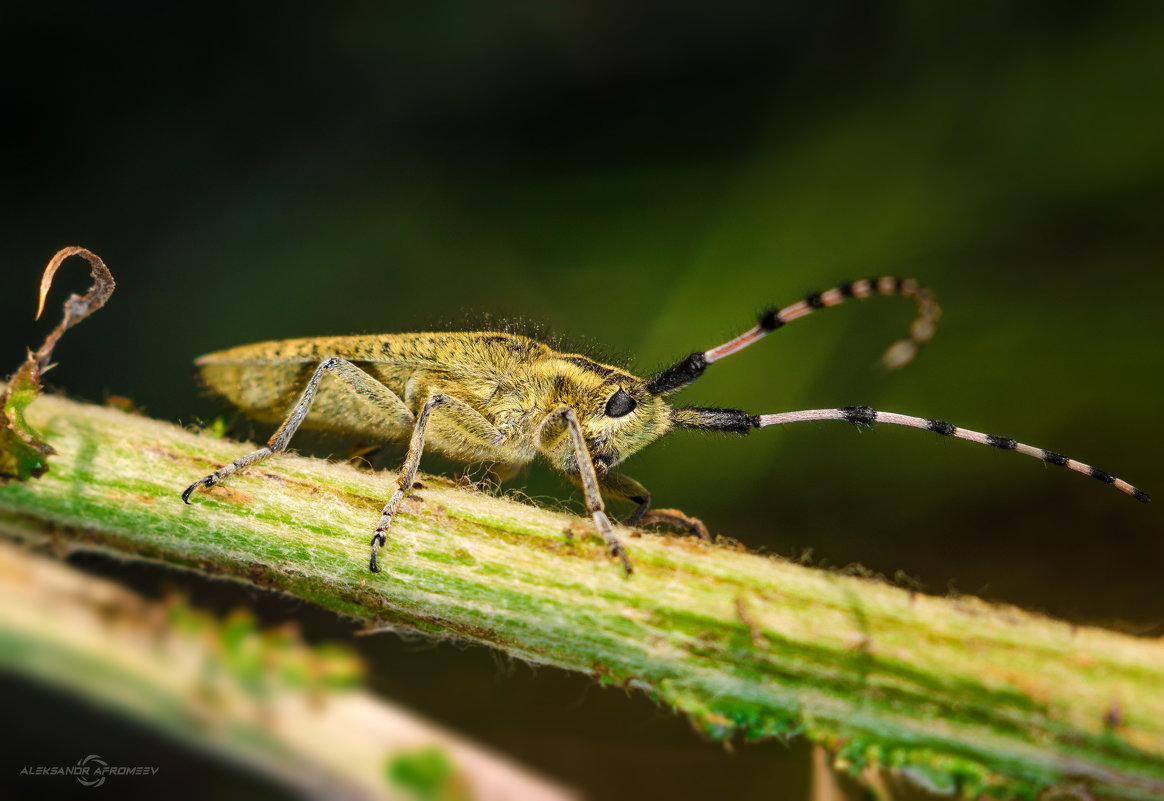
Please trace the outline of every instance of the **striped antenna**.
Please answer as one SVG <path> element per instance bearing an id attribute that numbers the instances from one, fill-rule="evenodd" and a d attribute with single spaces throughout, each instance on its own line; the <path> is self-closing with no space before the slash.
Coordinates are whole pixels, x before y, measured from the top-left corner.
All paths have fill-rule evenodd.
<path id="1" fill-rule="evenodd" d="M 802 300 L 779 309 L 772 307 L 761 313 L 756 326 L 725 343 L 704 352 L 692 354 L 683 361 L 658 374 L 647 383 L 647 391 L 653 395 L 668 394 L 688 385 L 700 377 L 708 365 L 748 347 L 791 321 L 810 314 L 815 310 L 838 305 L 848 298 L 864 299 L 873 295 L 899 295 L 914 300 L 918 307 L 918 315 L 911 325 L 909 337 L 897 341 L 883 354 L 882 361 L 890 369 L 898 369 L 911 361 L 921 346 L 932 338 L 941 311 L 930 291 L 922 287 L 914 280 L 887 276 L 845 283 L 821 292 L 810 293 Z"/>
<path id="2" fill-rule="evenodd" d="M 839 420 L 858 425 L 868 425 L 879 423 L 917 428 L 1006 450 L 1013 450 L 1055 465 L 1062 466 L 1106 483 L 1144 503 L 1150 503 L 1150 496 L 1126 481 L 1104 471 L 1070 458 L 1007 438 L 987 434 L 958 427 L 949 422 L 875 410 L 867 406 L 853 406 L 844 408 L 803 410 L 750 417 L 751 427 L 760 428 L 791 423 L 824 420 Z"/>

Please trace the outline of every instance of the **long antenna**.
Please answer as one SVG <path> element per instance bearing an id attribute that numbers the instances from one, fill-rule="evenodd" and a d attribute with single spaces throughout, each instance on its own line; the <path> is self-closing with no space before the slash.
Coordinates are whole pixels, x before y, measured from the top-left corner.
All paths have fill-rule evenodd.
<path id="1" fill-rule="evenodd" d="M 873 295 L 899 295 L 914 300 L 918 307 L 918 316 L 911 325 L 909 337 L 897 341 L 883 354 L 882 361 L 890 369 L 898 369 L 911 361 L 921 346 L 932 338 L 941 311 L 930 291 L 922 287 L 914 280 L 886 276 L 841 284 L 822 292 L 811 293 L 801 300 L 779 309 L 772 307 L 761 313 L 757 325 L 729 341 L 701 353 L 694 353 L 681 362 L 658 374 L 647 383 L 647 391 L 655 395 L 671 393 L 685 387 L 699 378 L 708 365 L 740 351 L 794 320 L 811 314 L 815 310 L 838 305 L 848 298 L 864 299 Z"/>
<path id="2" fill-rule="evenodd" d="M 1005 450 L 1012 450 L 1091 477 L 1110 485 L 1144 503 L 1150 503 L 1150 496 L 1126 481 L 1104 471 L 1071 458 L 1008 438 L 991 435 L 958 427 L 949 422 L 875 410 L 867 406 L 853 406 L 844 408 L 805 410 L 755 416 L 754 427 L 760 428 L 791 423 L 824 420 L 841 420 L 857 425 L 879 423 L 917 428 Z"/>

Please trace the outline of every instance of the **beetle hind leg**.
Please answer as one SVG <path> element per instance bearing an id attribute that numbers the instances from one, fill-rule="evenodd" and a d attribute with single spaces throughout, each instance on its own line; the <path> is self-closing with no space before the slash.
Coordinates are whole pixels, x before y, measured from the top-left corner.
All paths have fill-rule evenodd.
<path id="1" fill-rule="evenodd" d="M 296 403 L 266 446 L 241 457 L 193 483 L 184 490 L 180 498 L 189 505 L 191 496 L 197 489 L 213 487 L 228 477 L 272 455 L 286 450 L 291 439 L 310 411 L 320 383 L 324 376 L 331 373 L 344 381 L 352 391 L 368 399 L 378 408 L 394 419 L 411 422 L 414 417 L 400 398 L 387 387 L 356 365 L 340 357 L 331 357 L 320 362 Z"/>

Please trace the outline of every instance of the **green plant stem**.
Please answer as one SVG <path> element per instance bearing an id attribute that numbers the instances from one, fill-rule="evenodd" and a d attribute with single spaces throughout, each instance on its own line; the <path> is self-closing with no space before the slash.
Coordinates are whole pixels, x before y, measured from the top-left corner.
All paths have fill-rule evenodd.
<path id="1" fill-rule="evenodd" d="M 626 579 L 584 520 L 463 489 L 428 475 L 402 508 L 382 556 L 383 574 L 367 572 L 367 542 L 395 476 L 297 456 L 278 456 L 183 506 L 177 495 L 187 484 L 252 448 L 114 410 L 45 397 L 30 406 L 28 417 L 58 452 L 42 479 L 0 486 L 0 530 L 20 539 L 49 538 L 63 547 L 97 547 L 287 592 L 378 627 L 403 627 L 490 645 L 518 658 L 590 673 L 603 682 L 637 688 L 687 714 L 711 736 L 756 738 L 802 734 L 831 748 L 839 763 L 857 769 L 874 763 L 906 771 L 928 786 L 971 795 L 1034 797 L 1050 786 L 1081 786 L 1104 798 L 1164 797 L 1164 643 L 1069 624 L 975 599 L 929 597 L 865 578 L 841 575 L 681 538 L 623 531 L 636 572 Z"/>
<path id="2" fill-rule="evenodd" d="M 356 658 L 321 647 L 308 648 L 290 631 L 259 632 L 245 616 L 219 621 L 178 604 L 145 600 L 119 586 L 0 542 L 0 667 L 107 707 L 195 747 L 263 773 L 280 784 L 319 798 L 455 801 L 464 798 L 517 798 L 541 801 L 569 801 L 575 796 L 354 686 L 348 676 L 329 680 L 328 673 L 352 674 Z M 427 788 L 393 783 L 388 766 L 422 756 L 442 761 L 446 775 L 431 777 Z M 110 778 L 108 782 L 124 791 L 138 779 Z M 61 783 L 74 780 L 60 777 L 42 780 Z"/>

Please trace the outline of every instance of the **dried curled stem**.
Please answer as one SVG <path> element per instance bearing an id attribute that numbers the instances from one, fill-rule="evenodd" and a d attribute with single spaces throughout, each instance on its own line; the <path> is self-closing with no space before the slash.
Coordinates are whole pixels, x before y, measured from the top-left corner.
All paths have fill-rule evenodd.
<path id="1" fill-rule="evenodd" d="M 41 347 L 30 358 L 33 379 L 39 381 L 39 376 L 49 368 L 49 361 L 56 344 L 65 332 L 102 307 L 113 293 L 115 285 L 111 272 L 102 260 L 86 248 L 75 246 L 60 249 L 49 262 L 42 276 L 36 319 L 41 318 L 47 296 L 58 268 L 68 258 L 75 255 L 83 257 L 90 263 L 93 283 L 86 295 L 71 294 L 64 304 L 64 315 L 61 321 L 46 338 Z"/>
<path id="2" fill-rule="evenodd" d="M 105 304 L 115 287 L 112 275 L 102 260 L 90 251 L 81 247 L 66 247 L 57 252 L 46 267 L 42 277 L 37 313 L 38 320 L 43 311 L 46 298 L 56 272 L 65 259 L 78 254 L 90 262 L 93 285 L 83 297 L 72 293 L 64 305 L 64 316 L 35 353 L 31 351 L 0 394 L 0 484 L 12 479 L 25 480 L 42 476 L 48 469 L 47 458 L 55 452 L 24 420 L 24 410 L 40 394 L 42 374 L 52 367 L 50 362 L 54 348 L 63 334 Z"/>

